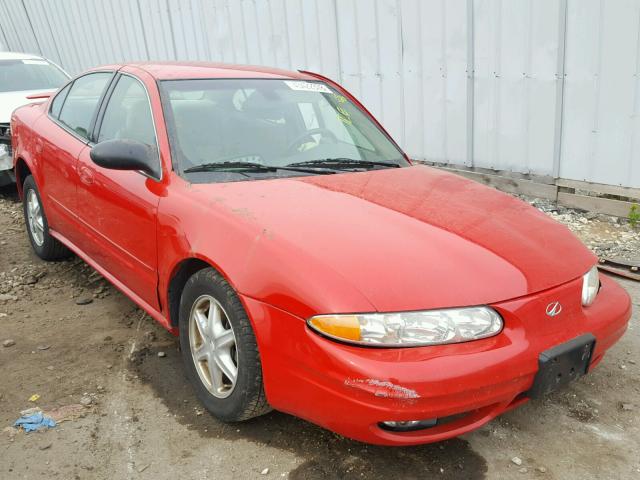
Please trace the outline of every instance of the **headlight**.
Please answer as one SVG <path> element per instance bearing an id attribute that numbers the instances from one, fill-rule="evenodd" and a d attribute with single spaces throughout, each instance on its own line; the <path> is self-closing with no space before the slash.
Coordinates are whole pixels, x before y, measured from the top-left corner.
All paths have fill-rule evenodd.
<path id="1" fill-rule="evenodd" d="M 597 266 L 593 266 L 583 277 L 582 294 L 582 305 L 587 306 L 591 305 L 595 301 L 600 285 L 599 274 Z"/>
<path id="2" fill-rule="evenodd" d="M 0 143 L 0 170 L 7 170 L 13 168 L 12 159 L 10 145 L 4 143 Z"/>
<path id="3" fill-rule="evenodd" d="M 332 315 L 319 315 L 308 319 L 308 325 L 314 330 L 333 339 L 362 345 L 386 347 L 424 346 L 465 342 L 490 337 L 499 333 L 504 325 L 502 319 L 496 311 L 488 307 L 460 308 L 411 312 Z"/>

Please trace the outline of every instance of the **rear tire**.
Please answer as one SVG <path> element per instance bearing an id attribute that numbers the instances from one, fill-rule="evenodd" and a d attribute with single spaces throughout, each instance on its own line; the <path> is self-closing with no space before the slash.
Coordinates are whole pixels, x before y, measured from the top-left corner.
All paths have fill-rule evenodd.
<path id="1" fill-rule="evenodd" d="M 179 323 L 181 350 L 188 377 L 194 387 L 198 398 L 209 412 L 222 421 L 231 422 L 243 421 L 270 412 L 264 391 L 260 357 L 252 325 L 235 291 L 213 268 L 206 268 L 195 273 L 187 282 L 181 296 Z"/>
<path id="2" fill-rule="evenodd" d="M 41 259 L 49 261 L 68 257 L 72 254 L 67 248 L 50 234 L 49 227 L 38 189 L 32 175 L 28 175 L 23 184 L 23 210 L 26 228 L 32 248 Z"/>

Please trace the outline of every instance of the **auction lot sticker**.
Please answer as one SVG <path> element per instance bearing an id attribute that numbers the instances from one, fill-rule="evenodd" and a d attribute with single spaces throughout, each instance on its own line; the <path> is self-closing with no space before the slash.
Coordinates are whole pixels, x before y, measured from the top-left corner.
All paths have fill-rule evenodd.
<path id="1" fill-rule="evenodd" d="M 309 82 L 303 81 L 284 81 L 292 90 L 305 91 L 310 91 L 324 93 L 332 93 L 330 89 L 326 85 L 322 83 Z"/>

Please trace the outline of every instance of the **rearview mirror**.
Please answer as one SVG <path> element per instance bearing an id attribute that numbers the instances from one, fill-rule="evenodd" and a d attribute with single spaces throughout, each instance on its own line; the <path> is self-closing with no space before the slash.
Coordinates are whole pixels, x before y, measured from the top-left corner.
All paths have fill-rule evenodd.
<path id="1" fill-rule="evenodd" d="M 134 140 L 116 140 L 108 140 L 97 144 L 90 150 L 90 157 L 95 164 L 104 168 L 118 170 L 132 170 L 141 171 L 157 178 L 160 178 L 159 164 L 157 152 L 156 148 Z"/>

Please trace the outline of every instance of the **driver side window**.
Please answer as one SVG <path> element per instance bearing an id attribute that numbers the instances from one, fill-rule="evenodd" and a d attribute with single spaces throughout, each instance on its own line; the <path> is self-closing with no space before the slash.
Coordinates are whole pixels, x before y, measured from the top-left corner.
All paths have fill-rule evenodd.
<path id="1" fill-rule="evenodd" d="M 149 100 L 145 89 L 141 83 L 133 77 L 122 75 L 119 79 L 111 95 L 104 114 L 97 140 L 99 142 L 115 139 L 126 140 L 134 140 L 153 147 L 157 147 L 156 137 Z"/>

